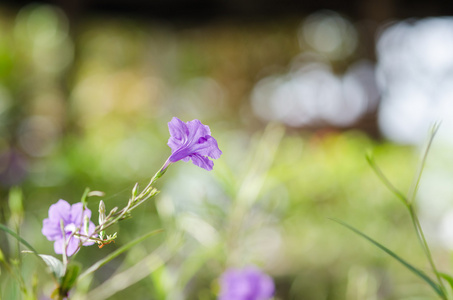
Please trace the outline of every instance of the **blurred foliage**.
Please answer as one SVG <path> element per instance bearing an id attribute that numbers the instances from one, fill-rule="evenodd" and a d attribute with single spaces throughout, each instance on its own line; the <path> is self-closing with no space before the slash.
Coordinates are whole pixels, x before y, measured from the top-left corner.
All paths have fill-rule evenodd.
<path id="1" fill-rule="evenodd" d="M 82 249 L 76 258 L 85 268 L 120 246 L 154 229 L 165 228 L 165 233 L 144 242 L 100 269 L 93 277 L 80 282 L 73 294 L 74 299 L 215 299 L 216 279 L 227 266 L 258 264 L 276 280 L 278 299 L 428 299 L 434 295 L 416 278 L 379 251 L 327 218 L 331 217 L 346 220 L 420 267 L 426 267 L 405 211 L 379 181 L 366 163 L 365 154 L 372 150 L 381 167 L 395 185 L 403 190 L 408 189 L 417 161 L 415 149 L 374 140 L 358 130 L 326 130 L 310 131 L 286 129 L 277 124 L 262 125 L 251 113 L 248 97 L 253 86 L 261 77 L 284 70 L 291 59 L 301 51 L 296 35 L 299 20 L 253 24 L 244 29 L 244 24 L 221 22 L 205 26 L 182 27 L 95 16 L 71 28 L 64 14 L 55 7 L 32 5 L 15 12 L 0 10 L 0 190 L 1 222 L 11 227 L 43 254 L 53 254 L 53 246 L 40 232 L 48 207 L 60 198 L 72 203 L 79 201 L 85 188 L 104 191 L 107 210 L 125 203 L 135 182 L 144 185 L 169 155 L 167 123 L 174 115 L 186 121 L 197 118 L 209 125 L 224 154 L 210 173 L 182 162 L 172 166 L 157 185 L 162 190 L 155 203 L 150 203 L 114 229 L 119 237 L 116 244 Z M 16 241 L 0 233 L 1 259 L 16 262 L 28 284 L 40 295 L 50 295 L 55 286 L 35 257 L 20 254 Z M 1 265 L 0 288 L 3 299 L 19 299 L 19 288 Z M 96 220 L 99 200 L 90 200 L 89 205 Z"/>

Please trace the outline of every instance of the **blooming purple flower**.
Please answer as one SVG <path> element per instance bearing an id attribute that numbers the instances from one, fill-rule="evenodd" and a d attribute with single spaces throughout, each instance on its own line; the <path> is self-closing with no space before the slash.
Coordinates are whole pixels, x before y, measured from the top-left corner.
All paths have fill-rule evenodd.
<path id="1" fill-rule="evenodd" d="M 60 199 L 58 202 L 50 206 L 48 214 L 49 218 L 44 219 L 43 222 L 42 234 L 46 236 L 48 240 L 55 241 L 54 246 L 54 251 L 58 254 L 63 254 L 64 239 L 67 242 L 66 255 L 71 256 L 77 252 L 79 248 L 79 244 L 86 246 L 93 245 L 95 241 L 90 241 L 85 238 L 73 235 L 71 238 L 70 235 L 78 229 L 76 233 L 87 236 L 91 236 L 94 232 L 95 226 L 93 222 L 89 221 L 88 226 L 88 233 L 84 225 L 84 221 L 85 217 L 91 218 L 91 211 L 87 208 L 83 209 L 83 205 L 81 202 L 70 205 L 67 201 Z M 63 237 L 61 226 L 61 219 L 63 223 L 65 235 L 65 239 Z"/>
<path id="2" fill-rule="evenodd" d="M 169 130 L 171 135 L 168 141 L 168 146 L 172 149 L 172 153 L 168 160 L 168 163 L 173 163 L 180 160 L 188 162 L 190 158 L 194 164 L 209 171 L 212 170 L 214 163 L 208 157 L 215 159 L 219 158 L 222 152 L 218 147 L 216 139 L 212 137 L 209 126 L 203 124 L 197 119 L 185 123 L 174 116 L 168 124 Z"/>
<path id="3" fill-rule="evenodd" d="M 274 284 L 272 278 L 255 267 L 247 267 L 242 269 L 229 269 L 222 274 L 220 281 L 221 289 L 217 300 L 268 300 L 272 298 L 275 290 Z"/>

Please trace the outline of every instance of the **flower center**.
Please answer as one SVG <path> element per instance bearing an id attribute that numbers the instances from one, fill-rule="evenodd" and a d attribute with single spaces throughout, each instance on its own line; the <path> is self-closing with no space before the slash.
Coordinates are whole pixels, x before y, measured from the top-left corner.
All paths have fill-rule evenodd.
<path id="1" fill-rule="evenodd" d="M 69 224 L 64 227 L 64 231 L 67 233 L 72 233 L 76 231 L 77 227 L 76 228 L 75 224 L 71 223 L 72 224 Z"/>

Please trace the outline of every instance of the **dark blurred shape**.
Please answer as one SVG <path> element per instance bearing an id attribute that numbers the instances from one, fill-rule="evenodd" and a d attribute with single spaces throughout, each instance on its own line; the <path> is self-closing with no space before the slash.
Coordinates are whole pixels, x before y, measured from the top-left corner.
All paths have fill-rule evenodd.
<path id="1" fill-rule="evenodd" d="M 279 15 L 307 14 L 324 9 L 335 10 L 347 15 L 353 19 L 370 19 L 381 21 L 392 18 L 401 18 L 431 16 L 448 15 L 453 14 L 453 1 L 425 1 L 421 0 L 411 1 L 400 1 L 392 0 L 376 1 L 370 0 L 362 1 L 358 0 L 350 1 L 327 0 L 309 1 L 287 0 L 250 0 L 246 1 L 234 0 L 105 0 L 50 0 L 44 1 L 16 0 L 8 0 L 1 3 L 17 7 L 23 6 L 32 3 L 47 3 L 60 6 L 71 19 L 82 17 L 95 12 L 133 15 L 178 21 L 182 20 L 203 21 L 226 17 L 252 18 L 272 18 Z"/>
<path id="2" fill-rule="evenodd" d="M 26 178 L 27 172 L 27 161 L 25 156 L 16 149 L 12 148 L 11 149 L 7 148 L 0 155 L 0 184 L 3 186 L 8 187 L 16 185 L 22 182 Z"/>

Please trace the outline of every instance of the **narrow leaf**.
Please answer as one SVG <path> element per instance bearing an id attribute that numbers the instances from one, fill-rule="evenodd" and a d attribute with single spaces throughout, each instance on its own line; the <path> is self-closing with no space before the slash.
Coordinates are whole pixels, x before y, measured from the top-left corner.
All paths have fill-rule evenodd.
<path id="1" fill-rule="evenodd" d="M 94 272 L 107 263 L 132 247 L 148 238 L 157 234 L 163 231 L 162 229 L 158 229 L 150 232 L 124 245 L 115 251 L 111 253 L 104 258 L 100 260 L 87 269 L 85 272 L 80 275 L 79 280 L 88 275 Z"/>
<path id="2" fill-rule="evenodd" d="M 16 233 L 4 225 L 2 224 L 0 224 L 0 229 L 4 231 L 9 234 L 15 238 L 21 243 L 27 247 L 30 251 L 37 255 L 38 253 L 30 244 Z"/>
<path id="3" fill-rule="evenodd" d="M 395 253 L 376 241 L 371 238 L 357 229 L 348 224 L 336 219 L 330 219 L 349 229 L 360 236 L 364 238 L 388 254 L 398 261 L 408 269 L 416 275 L 422 279 L 430 285 L 441 298 L 446 299 L 445 295 L 441 288 L 429 277 L 422 271 L 413 266 Z"/>
<path id="4" fill-rule="evenodd" d="M 370 166 L 374 171 L 379 178 L 384 184 L 396 197 L 402 201 L 405 206 L 407 206 L 407 200 L 405 196 L 390 182 L 379 167 L 378 167 L 371 154 L 366 154 L 366 159 Z"/>
<path id="5" fill-rule="evenodd" d="M 453 277 L 445 273 L 439 272 L 438 273 L 440 277 L 441 277 L 448 282 L 452 290 L 453 290 Z"/>
<path id="6" fill-rule="evenodd" d="M 440 123 L 436 123 L 432 126 L 428 141 L 424 150 L 422 158 L 418 167 L 418 169 L 415 175 L 411 186 L 408 193 L 407 199 L 408 203 L 412 203 L 414 201 L 416 193 L 417 193 L 420 181 L 426 162 L 428 154 L 432 144 L 434 138 L 440 126 Z"/>

